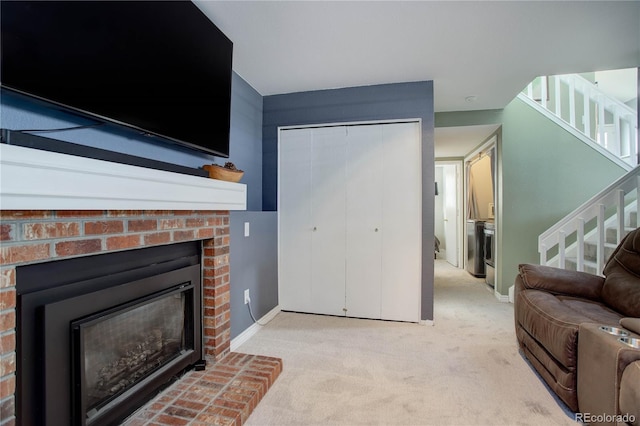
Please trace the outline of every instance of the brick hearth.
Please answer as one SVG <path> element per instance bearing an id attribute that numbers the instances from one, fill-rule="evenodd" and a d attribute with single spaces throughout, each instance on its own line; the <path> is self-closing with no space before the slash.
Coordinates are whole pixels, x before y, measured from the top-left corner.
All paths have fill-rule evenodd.
<path id="1" fill-rule="evenodd" d="M 148 404 L 123 423 L 126 426 L 149 426 L 180 425 L 197 426 L 228 425 L 240 426 L 244 423 L 280 373 L 282 368 L 282 360 L 275 358 L 237 353 L 231 353 L 205 371 L 190 371 L 182 378 L 164 391 Z"/>
<path id="2" fill-rule="evenodd" d="M 225 211 L 120 210 L 96 211 L 58 210 L 16 211 L 0 210 L 0 426 L 20 424 L 15 411 L 16 363 L 16 266 L 187 241 L 201 240 L 203 247 L 203 330 L 205 355 L 209 362 L 205 372 L 189 372 L 131 418 L 128 424 L 135 425 L 144 419 L 145 424 L 242 424 L 279 374 L 282 361 L 272 358 L 230 353 L 230 324 L 229 213 Z M 213 422 L 214 415 L 220 415 L 219 419 Z"/>

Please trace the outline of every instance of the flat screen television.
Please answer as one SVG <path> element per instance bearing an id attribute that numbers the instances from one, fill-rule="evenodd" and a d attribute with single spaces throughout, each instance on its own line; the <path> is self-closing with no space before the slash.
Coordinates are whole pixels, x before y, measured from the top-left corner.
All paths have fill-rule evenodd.
<path id="1" fill-rule="evenodd" d="M 1 24 L 0 83 L 3 89 L 30 96 L 101 121 L 119 124 L 203 152 L 223 157 L 229 157 L 230 111 L 233 43 L 190 1 L 1 1 L 0 6 Z"/>

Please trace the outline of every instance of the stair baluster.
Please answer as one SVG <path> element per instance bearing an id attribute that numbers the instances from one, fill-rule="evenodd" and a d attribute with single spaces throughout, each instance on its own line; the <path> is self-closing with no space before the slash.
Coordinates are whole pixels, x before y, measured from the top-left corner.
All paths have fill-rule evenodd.
<path id="1" fill-rule="evenodd" d="M 628 232 L 638 226 L 638 213 L 640 206 L 640 166 L 638 166 L 578 208 L 540 235 L 538 242 L 538 248 L 540 256 L 540 264 L 600 274 L 610 254 Z"/>
<path id="2" fill-rule="evenodd" d="M 603 147 L 614 155 L 620 162 L 629 166 L 628 170 L 638 165 L 637 128 L 637 113 L 623 103 L 606 95 L 594 84 L 577 74 L 556 75 L 551 78 L 543 76 L 533 80 L 519 96 L 530 99 L 543 110 L 557 117 L 594 143 Z M 566 87 L 568 102 L 568 117 L 564 117 L 562 110 L 563 87 Z M 582 97 L 582 113 L 579 118 L 581 123 L 577 124 L 577 101 Z M 607 117 L 611 118 L 613 122 L 607 123 Z M 552 99 L 553 106 L 548 101 Z M 540 95 L 537 99 L 538 88 Z"/>

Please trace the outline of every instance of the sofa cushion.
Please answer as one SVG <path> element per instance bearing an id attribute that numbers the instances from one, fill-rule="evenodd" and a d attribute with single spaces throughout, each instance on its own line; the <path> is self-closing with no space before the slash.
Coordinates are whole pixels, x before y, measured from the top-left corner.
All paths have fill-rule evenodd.
<path id="1" fill-rule="evenodd" d="M 627 316 L 634 317 L 640 317 L 640 227 L 627 235 L 619 245 L 611 256 L 604 269 L 605 279 L 602 291 L 602 300 L 615 310 Z"/>
<path id="2" fill-rule="evenodd" d="M 580 323 L 592 323 L 614 325 L 619 324 L 622 315 L 603 304 L 583 299 L 570 297 L 556 296 L 562 301 L 565 306 L 572 309 L 586 318 L 586 319 Z"/>
<path id="3" fill-rule="evenodd" d="M 542 290 L 524 290 L 519 292 L 517 301 L 520 305 L 517 311 L 517 323 L 532 337 L 538 342 L 561 364 L 566 368 L 573 369 L 577 363 L 577 342 L 579 325 L 587 322 L 617 326 L 622 316 L 600 303 L 586 299 L 564 296 L 557 296 Z"/>

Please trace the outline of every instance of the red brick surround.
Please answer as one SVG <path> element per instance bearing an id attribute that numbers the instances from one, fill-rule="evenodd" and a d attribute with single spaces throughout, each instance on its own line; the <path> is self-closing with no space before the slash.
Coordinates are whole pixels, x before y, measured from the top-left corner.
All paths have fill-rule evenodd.
<path id="1" fill-rule="evenodd" d="M 16 425 L 15 410 L 16 360 L 16 267 L 22 265 L 186 241 L 201 240 L 203 245 L 203 328 L 205 353 L 208 358 L 219 361 L 230 353 L 230 328 L 229 213 L 224 211 L 5 211 L 0 211 L 0 426 Z"/>

